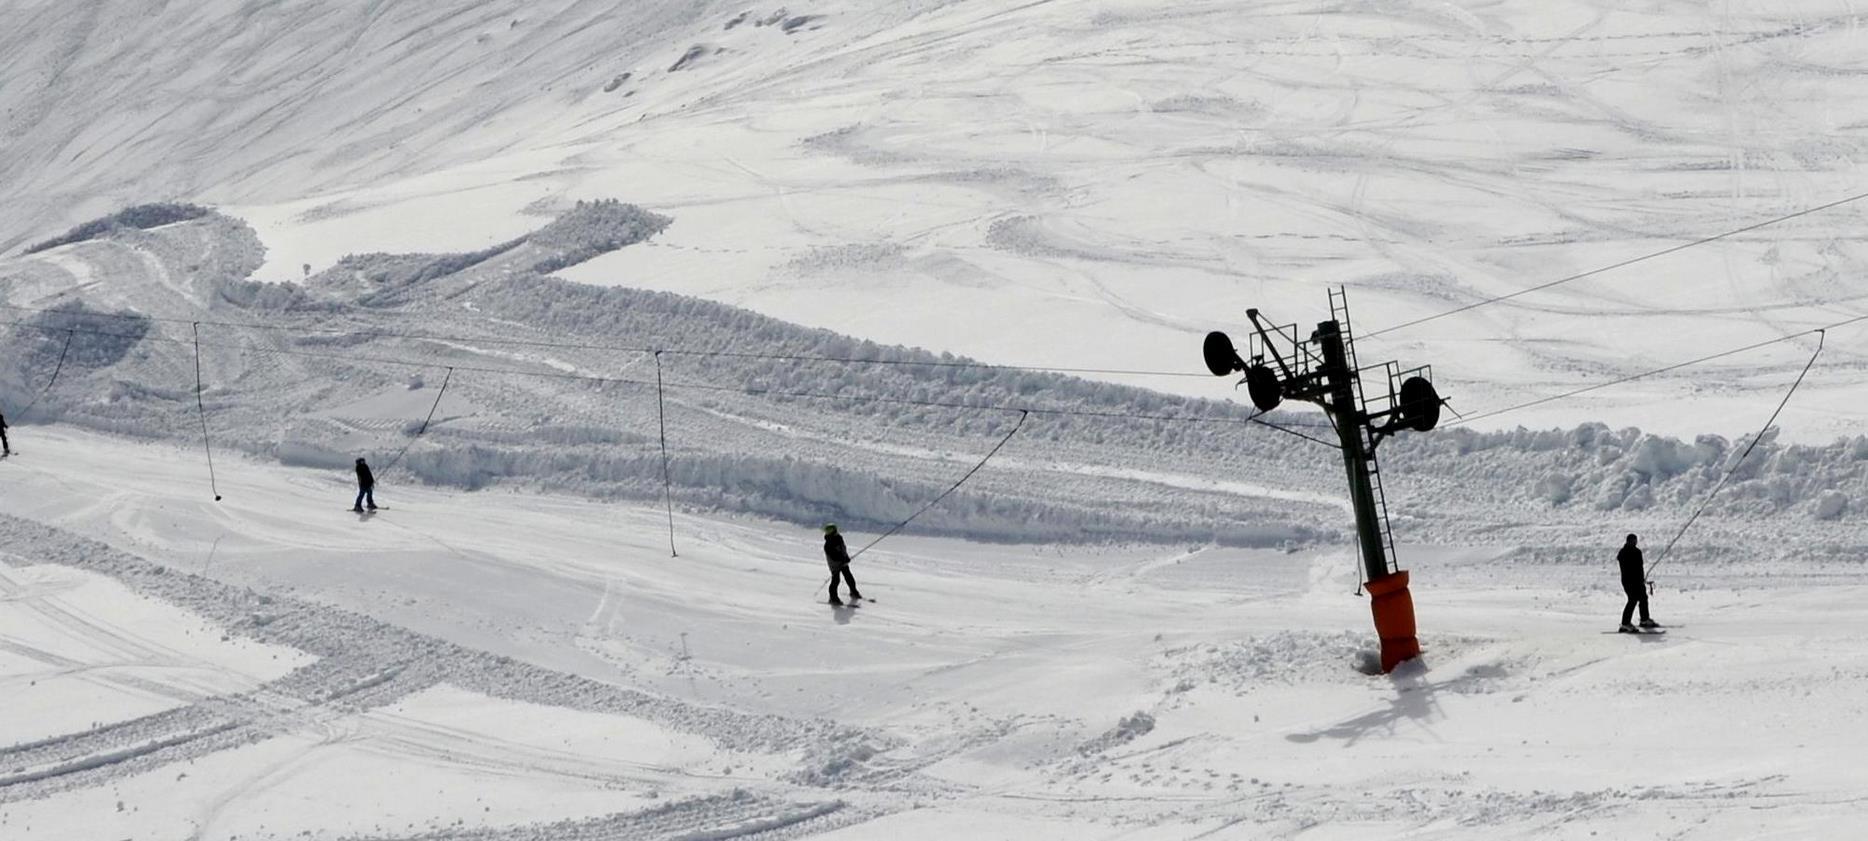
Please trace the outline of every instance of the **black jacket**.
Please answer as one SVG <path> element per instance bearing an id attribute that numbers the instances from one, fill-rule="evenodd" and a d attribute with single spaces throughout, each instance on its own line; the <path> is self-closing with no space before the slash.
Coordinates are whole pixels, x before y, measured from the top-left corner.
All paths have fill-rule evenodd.
<path id="1" fill-rule="evenodd" d="M 825 536 L 824 549 L 828 562 L 834 566 L 842 566 L 850 563 L 850 558 L 845 542 L 839 533 L 832 533 Z"/>
<path id="2" fill-rule="evenodd" d="M 1625 544 L 1617 555 L 1622 581 L 1626 584 L 1642 585 L 1645 580 L 1644 564 L 1642 552 L 1637 546 Z"/>
<path id="3" fill-rule="evenodd" d="M 368 489 L 373 488 L 374 482 L 373 475 L 367 464 L 362 463 L 358 463 L 356 467 L 359 489 Z"/>

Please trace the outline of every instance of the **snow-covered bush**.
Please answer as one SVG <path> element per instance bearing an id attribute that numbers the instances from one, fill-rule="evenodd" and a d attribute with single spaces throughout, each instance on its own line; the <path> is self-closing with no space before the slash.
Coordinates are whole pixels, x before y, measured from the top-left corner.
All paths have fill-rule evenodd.
<path id="1" fill-rule="evenodd" d="M 575 207 L 525 239 L 545 255 L 532 266 L 533 271 L 546 274 L 586 261 L 596 256 L 646 240 L 665 229 L 674 220 L 616 200 L 579 201 Z"/>
<path id="2" fill-rule="evenodd" d="M 207 208 L 185 203 L 154 203 L 129 207 L 113 215 L 81 224 L 61 235 L 29 246 L 24 253 L 31 254 L 74 243 L 102 238 L 123 229 L 147 229 L 203 217 L 212 212 Z"/>

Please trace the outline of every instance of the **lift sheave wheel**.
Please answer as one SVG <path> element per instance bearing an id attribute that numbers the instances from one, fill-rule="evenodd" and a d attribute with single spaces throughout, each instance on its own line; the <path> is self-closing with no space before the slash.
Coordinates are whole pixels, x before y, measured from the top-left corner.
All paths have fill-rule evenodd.
<path id="1" fill-rule="evenodd" d="M 1206 365 L 1215 376 L 1223 377 L 1246 368 L 1229 337 L 1224 332 L 1214 331 L 1207 334 L 1203 346 L 1203 354 Z"/>
<path id="2" fill-rule="evenodd" d="M 1424 432 L 1432 429 L 1438 424 L 1442 402 L 1431 382 L 1423 377 L 1416 376 L 1405 380 L 1400 387 L 1398 413 L 1400 426 L 1416 431 Z"/>

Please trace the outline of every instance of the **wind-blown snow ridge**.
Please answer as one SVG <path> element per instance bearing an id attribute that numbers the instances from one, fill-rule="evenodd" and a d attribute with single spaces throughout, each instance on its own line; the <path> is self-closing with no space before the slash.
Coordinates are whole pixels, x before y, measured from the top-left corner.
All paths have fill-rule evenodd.
<path id="1" fill-rule="evenodd" d="M 187 324 L 118 316 L 121 312 L 201 319 L 209 426 L 216 443 L 292 465 L 343 468 L 356 456 L 399 451 L 428 412 L 444 364 L 612 379 L 569 385 L 555 378 L 457 371 L 429 429 L 403 463 L 415 479 L 469 489 L 513 483 L 639 500 L 659 498 L 662 473 L 653 358 L 602 346 L 718 348 L 735 356 L 662 356 L 675 501 L 699 509 L 881 527 L 897 522 L 943 489 L 1010 428 L 1006 406 L 1102 413 L 1110 417 L 1037 415 L 1004 456 L 1016 469 L 991 470 L 916 523 L 917 530 L 997 540 L 1210 542 L 1265 546 L 1332 538 L 1341 527 L 1334 456 L 1256 427 L 1126 420 L 1122 415 L 1247 418 L 1245 409 L 1041 372 L 812 361 L 808 356 L 950 363 L 955 358 L 869 343 L 670 293 L 577 284 L 545 275 L 544 270 L 651 240 L 672 220 L 614 201 L 582 204 L 536 232 L 473 254 L 356 255 L 296 286 L 246 281 L 259 246 L 246 226 L 219 213 L 153 230 L 114 228 L 104 237 L 0 263 L 12 303 L 53 307 L 8 336 L 8 403 L 40 390 L 68 335 L 73 345 L 58 380 L 27 422 L 59 421 L 134 436 L 194 442 L 192 333 Z M 1403 539 L 1471 538 L 1524 510 L 1654 516 L 1688 508 L 1721 476 L 1736 447 L 1714 435 L 1691 442 L 1592 424 L 1567 431 L 1481 432 L 1457 429 L 1400 438 L 1386 447 Z M 1712 511 L 1734 519 L 1855 520 L 1868 493 L 1868 438 L 1819 446 L 1764 443 Z M 489 334 L 594 348 L 461 343 L 418 336 Z M 247 329 L 242 324 L 304 324 L 306 331 Z M 1455 505 L 1486 516 L 1424 517 Z M 66 292 L 78 277 L 110 278 Z M 418 338 L 396 336 L 412 322 Z"/>

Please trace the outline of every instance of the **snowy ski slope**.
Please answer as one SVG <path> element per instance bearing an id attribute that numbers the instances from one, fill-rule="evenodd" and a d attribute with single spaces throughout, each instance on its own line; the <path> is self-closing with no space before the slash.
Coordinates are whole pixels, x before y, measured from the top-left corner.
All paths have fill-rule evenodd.
<path id="1" fill-rule="evenodd" d="M 254 6 L 222 0 L 136 13 L 119 3 L 31 1 L 1 40 L 8 147 L 0 177 L 14 188 L 0 243 L 19 245 L 136 201 L 208 200 L 255 224 L 269 251 L 263 277 L 290 280 L 354 251 L 468 251 L 520 234 L 576 199 L 623 198 L 676 219 L 663 238 L 570 271 L 575 280 L 692 293 L 865 338 L 972 354 L 996 362 L 1198 371 L 1191 348 L 1206 329 L 1240 326 L 1247 305 L 1300 324 L 1323 317 L 1325 285 L 1348 284 L 1362 332 L 1863 192 L 1857 11 L 1837 0 L 1620 6 L 1590 3 L 1398 4 L 1029 2 L 790 3 L 785 9 L 709 3 L 471 2 Z M 1460 405 L 1480 411 L 1837 320 L 1860 310 L 1860 208 L 1854 204 L 1368 342 L 1363 355 L 1434 364 Z M 1810 345 L 1793 344 L 1487 421 L 1487 427 L 1600 420 L 1679 434 L 1748 432 Z M 1814 441 L 1852 430 L 1859 417 L 1860 354 L 1842 342 L 1785 420 L 1791 436 Z M 1203 397 L 1224 392 L 1219 383 L 1151 377 L 1144 384 Z"/>
<path id="2" fill-rule="evenodd" d="M 1868 465 L 1861 325 L 1836 330 L 1780 421 L 1655 574 L 1664 637 L 1607 634 L 1622 601 L 1609 562 L 1625 531 L 1658 550 L 1722 478 L 1816 346 L 1811 336 L 1503 415 L 1500 408 L 1862 315 L 1865 198 L 1521 297 L 1385 333 L 1383 328 L 1864 193 L 1859 12 L 1845 0 L 1722 3 L 839 0 L 749 6 L 700 0 L 351 0 L 290 4 L 13 0 L 0 44 L 0 399 L 19 456 L 0 461 L 0 839 L 449 841 L 631 839 L 1853 838 L 1863 805 Z M 1301 325 L 1323 318 L 1335 284 L 1348 287 L 1363 359 L 1428 363 L 1472 424 L 1384 443 L 1384 478 L 1427 654 L 1392 676 L 1377 675 L 1335 453 L 1265 426 L 1196 357 L 1207 329 L 1242 331 L 1246 306 Z M 828 607 L 815 525 L 834 518 L 858 547 L 944 490 L 1019 422 L 1025 425 L 967 486 L 856 564 L 871 605 Z M 348 514 L 355 455 L 379 465 L 381 513 Z M 63 233 L 131 206 L 167 203 L 149 225 Z M 963 361 L 1162 372 L 1065 374 L 952 366 Z M 1301 409 L 1268 418 L 1300 434 L 1332 434 Z"/>
<path id="3" fill-rule="evenodd" d="M 226 459 L 220 506 L 208 500 L 193 452 L 53 431 L 8 470 L 8 515 L 0 518 L 4 685 L 10 709 L 54 710 L 0 744 L 0 826 L 15 839 L 134 839 L 999 838 L 1531 837 L 1844 838 L 1853 834 L 1864 786 L 1860 718 L 1868 677 L 1858 565 L 1696 565 L 1664 574 L 1657 615 L 1686 624 L 1657 639 L 1603 634 L 1620 602 L 1600 560 L 1501 563 L 1501 550 L 1409 549 L 1423 619 L 1424 667 L 1374 679 L 1352 668 L 1369 646 L 1349 553 L 1214 549 L 1008 547 L 909 537 L 865 555 L 855 573 L 876 604 L 836 611 L 808 597 L 823 579 L 810 531 L 718 516 L 679 515 L 680 558 L 669 557 L 661 511 L 536 494 L 467 494 L 385 485 L 373 519 L 338 512 L 350 494 L 340 475 Z"/>

